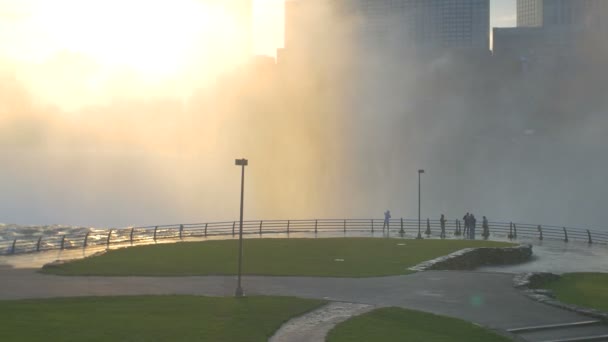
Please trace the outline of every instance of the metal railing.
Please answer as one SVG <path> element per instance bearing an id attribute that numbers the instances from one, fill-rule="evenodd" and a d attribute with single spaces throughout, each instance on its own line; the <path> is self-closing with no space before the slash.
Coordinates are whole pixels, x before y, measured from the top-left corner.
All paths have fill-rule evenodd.
<path id="1" fill-rule="evenodd" d="M 96 247 L 106 248 L 201 239 L 222 237 L 233 238 L 238 236 L 239 225 L 237 221 L 181 224 L 94 230 L 84 233 L 78 233 L 45 237 L 28 238 L 0 241 L 0 255 L 6 255 L 44 251 Z M 313 237 L 322 234 L 336 236 L 377 236 L 410 238 L 418 236 L 418 220 L 398 218 L 389 220 L 389 226 L 385 227 L 383 219 L 325 219 L 303 220 L 259 220 L 243 222 L 243 232 L 245 236 L 265 236 L 283 234 L 288 237 L 294 234 L 302 234 Z M 608 231 L 603 231 L 543 225 L 526 224 L 509 222 L 489 222 L 488 233 L 486 237 L 482 226 L 478 224 L 475 231 L 476 238 L 495 240 L 561 240 L 565 243 L 576 241 L 592 244 L 608 244 Z M 427 238 L 443 238 L 454 239 L 467 237 L 464 226 L 460 220 L 449 220 L 445 222 L 445 236 L 442 232 L 440 221 L 427 219 L 422 222 L 421 234 Z"/>

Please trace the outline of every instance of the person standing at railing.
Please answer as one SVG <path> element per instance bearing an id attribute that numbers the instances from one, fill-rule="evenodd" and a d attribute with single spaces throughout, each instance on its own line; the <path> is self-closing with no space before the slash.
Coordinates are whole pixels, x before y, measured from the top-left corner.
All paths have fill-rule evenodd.
<path id="1" fill-rule="evenodd" d="M 469 229 L 470 235 L 470 239 L 473 240 L 475 239 L 476 221 L 476 219 L 474 215 L 472 214 L 470 214 L 469 221 L 470 225 Z"/>
<path id="2" fill-rule="evenodd" d="M 468 238 L 469 237 L 470 219 L 470 215 L 471 215 L 468 211 L 463 218 L 464 225 L 464 229 L 463 234 L 462 232 L 464 238 Z"/>
<path id="3" fill-rule="evenodd" d="M 446 237 L 445 227 L 446 221 L 444 214 L 441 214 L 440 223 L 441 229 L 440 238 L 442 238 L 442 239 Z"/>
<path id="4" fill-rule="evenodd" d="M 387 232 L 390 228 L 390 221 L 391 217 L 390 210 L 387 210 L 384 214 L 383 233 L 385 230 L 386 227 Z"/>
<path id="5" fill-rule="evenodd" d="M 482 235 L 486 240 L 488 239 L 490 234 L 489 233 L 489 224 L 487 219 L 486 216 L 483 216 L 482 225 L 483 231 Z"/>

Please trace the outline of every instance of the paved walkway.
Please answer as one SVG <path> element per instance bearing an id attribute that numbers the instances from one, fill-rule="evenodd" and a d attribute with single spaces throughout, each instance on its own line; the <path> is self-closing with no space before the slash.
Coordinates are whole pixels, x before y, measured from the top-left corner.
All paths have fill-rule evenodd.
<path id="1" fill-rule="evenodd" d="M 532 301 L 512 287 L 512 275 L 499 273 L 439 271 L 427 271 L 409 275 L 373 278 L 268 277 L 248 276 L 243 278 L 243 287 L 247 295 L 276 295 L 323 299 L 380 306 L 400 306 L 468 320 L 491 328 L 504 330 L 517 328 L 589 321 L 588 317 Z M 234 294 L 235 277 L 218 276 L 196 277 L 82 277 L 42 275 L 31 269 L 16 269 L 1 267 L 0 272 L 0 299 L 42 298 L 70 296 L 148 295 L 182 294 L 220 296 L 230 296 Z M 538 339 L 530 338 L 531 341 L 543 341 L 563 335 L 552 336 L 549 332 Z M 608 333 L 608 328 L 601 326 L 594 334 Z"/>
<path id="2" fill-rule="evenodd" d="M 324 341 L 329 331 L 339 323 L 343 322 L 352 317 L 365 313 L 374 309 L 375 307 L 371 305 L 351 303 L 335 302 L 330 303 L 318 309 L 298 317 L 292 319 L 282 326 L 268 342 L 319 342 Z"/>

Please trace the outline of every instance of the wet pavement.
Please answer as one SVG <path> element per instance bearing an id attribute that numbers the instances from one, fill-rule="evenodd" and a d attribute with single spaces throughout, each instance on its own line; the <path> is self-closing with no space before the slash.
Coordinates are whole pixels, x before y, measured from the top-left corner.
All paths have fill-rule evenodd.
<path id="1" fill-rule="evenodd" d="M 370 278 L 261 277 L 243 277 L 243 287 L 247 295 L 271 295 L 303 297 L 380 306 L 395 306 L 419 310 L 466 320 L 491 328 L 503 330 L 526 327 L 581 322 L 589 319 L 581 315 L 533 301 L 512 286 L 512 275 L 502 273 L 435 271 L 428 271 L 402 276 Z M 44 275 L 28 269 L 0 268 L 0 299 L 44 298 L 86 296 L 149 295 L 193 295 L 232 296 L 236 285 L 236 277 L 85 277 Z M 599 329 L 608 335 L 608 328 L 600 325 Z"/>
<path id="2" fill-rule="evenodd" d="M 375 309 L 372 305 L 338 302 L 331 302 L 325 306 L 296 318 L 292 319 L 283 325 L 271 338 L 268 342 L 307 342 L 324 341 L 329 331 L 338 324 L 354 317 Z"/>

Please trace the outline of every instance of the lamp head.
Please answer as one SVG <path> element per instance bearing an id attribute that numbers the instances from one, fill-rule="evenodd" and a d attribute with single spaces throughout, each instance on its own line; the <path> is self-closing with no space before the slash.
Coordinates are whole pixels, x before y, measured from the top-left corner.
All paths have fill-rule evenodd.
<path id="1" fill-rule="evenodd" d="M 247 166 L 248 164 L 248 160 L 243 158 L 244 159 L 236 159 L 235 161 L 235 165 L 240 166 Z"/>

